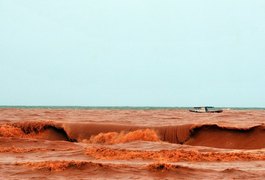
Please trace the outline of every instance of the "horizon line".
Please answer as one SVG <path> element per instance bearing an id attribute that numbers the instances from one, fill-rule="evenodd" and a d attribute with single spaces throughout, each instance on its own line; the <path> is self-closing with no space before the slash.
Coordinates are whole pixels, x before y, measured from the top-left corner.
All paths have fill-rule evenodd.
<path id="1" fill-rule="evenodd" d="M 82 108 L 112 108 L 116 109 L 123 108 L 138 108 L 136 109 L 145 108 L 167 108 L 171 109 L 176 108 L 183 109 L 197 107 L 204 107 L 207 105 L 199 106 L 123 106 L 105 105 L 94 106 L 88 105 L 0 105 L 0 108 L 50 108 L 48 107 L 57 108 L 75 108 L 73 107 Z M 265 109 L 265 107 L 254 107 L 236 106 L 211 106 L 214 107 L 219 108 L 238 109 Z"/>

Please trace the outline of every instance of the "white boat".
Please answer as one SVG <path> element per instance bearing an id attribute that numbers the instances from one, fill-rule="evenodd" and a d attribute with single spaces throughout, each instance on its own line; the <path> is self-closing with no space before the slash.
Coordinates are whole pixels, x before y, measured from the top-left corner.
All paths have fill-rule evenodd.
<path id="1" fill-rule="evenodd" d="M 221 109 L 215 109 L 214 107 L 210 106 L 206 106 L 204 107 L 194 107 L 194 108 L 189 110 L 190 112 L 201 113 L 220 113 L 224 111 Z"/>

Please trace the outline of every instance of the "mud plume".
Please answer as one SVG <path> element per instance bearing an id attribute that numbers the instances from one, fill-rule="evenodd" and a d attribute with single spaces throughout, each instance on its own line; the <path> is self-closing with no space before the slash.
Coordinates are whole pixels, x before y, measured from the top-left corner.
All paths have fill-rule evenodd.
<path id="1" fill-rule="evenodd" d="M 134 131 L 140 129 L 147 128 L 145 127 L 134 126 L 130 126 L 115 124 L 106 124 L 86 123 L 65 123 L 61 125 L 63 126 L 62 127 L 69 137 L 78 141 L 82 141 L 83 140 L 88 139 L 92 136 L 98 135 L 98 134 L 102 133 L 119 132 L 117 133 L 123 132 L 127 132 Z"/>
<path id="2" fill-rule="evenodd" d="M 152 129 L 145 129 L 141 130 L 142 129 L 134 131 L 129 132 L 125 132 L 123 131 L 119 133 L 115 132 L 103 133 L 101 133 L 95 136 L 92 136 L 87 142 L 95 144 L 97 143 L 104 144 L 112 144 L 125 143 L 139 140 L 146 141 L 160 141 L 160 139 L 157 133 Z"/>
<path id="3" fill-rule="evenodd" d="M 25 135 L 25 133 L 20 128 L 12 126 L 13 125 L 6 124 L 2 124 L 4 125 L 0 125 L 0 137 L 19 137 L 23 138 Z"/>

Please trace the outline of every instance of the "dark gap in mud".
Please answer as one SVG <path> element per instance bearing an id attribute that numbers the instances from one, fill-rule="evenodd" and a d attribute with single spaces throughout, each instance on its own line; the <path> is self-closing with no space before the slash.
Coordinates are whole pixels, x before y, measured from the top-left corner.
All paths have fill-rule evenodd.
<path id="1" fill-rule="evenodd" d="M 171 143 L 185 145 L 200 146 L 229 149 L 254 149 L 265 148 L 265 129 L 263 125 L 256 126 L 243 128 L 235 127 L 226 127 L 220 126 L 216 124 L 206 124 L 202 125 L 198 124 L 199 125 L 193 124 L 187 124 L 187 125 L 159 127 L 153 129 L 157 129 L 160 136 L 161 141 L 163 141 Z"/>
<path id="2" fill-rule="evenodd" d="M 202 125 L 191 129 L 189 138 L 183 143 L 183 144 L 195 146 L 203 146 L 219 148 L 232 149 L 255 149 L 264 148 L 265 146 L 265 137 L 264 139 L 265 134 L 264 127 L 262 126 L 256 126 L 248 128 L 239 128 L 225 127 L 221 127 L 217 125 Z"/>
<path id="3" fill-rule="evenodd" d="M 192 138 L 196 138 L 196 136 L 200 133 L 208 131 L 215 132 L 221 132 L 226 133 L 224 132 L 231 133 L 241 135 L 255 131 L 256 128 L 259 128 L 257 127 L 245 128 L 237 128 L 221 127 L 215 124 L 213 125 L 204 125 L 200 126 L 190 129 L 190 132 L 189 137 L 181 144 L 184 144 Z M 210 135 L 209 137 L 211 137 Z"/>
<path id="4" fill-rule="evenodd" d="M 54 130 L 65 137 L 67 141 L 72 142 L 77 142 L 77 140 L 75 139 L 70 138 L 67 134 L 63 128 L 58 128 L 51 126 L 49 127 L 44 127 L 44 130 L 49 129 L 53 129 Z"/>
<path id="5" fill-rule="evenodd" d="M 49 133 L 54 132 L 62 136 L 66 141 L 73 142 L 77 142 L 77 140 L 69 137 L 65 130 L 63 128 L 55 126 L 56 125 L 51 125 L 49 124 L 36 126 L 35 124 L 14 124 L 14 126 L 19 128 L 27 135 L 28 135 L 32 133 L 39 134 L 39 133 L 44 132 L 48 130 L 52 130 L 51 132 L 47 132 Z"/>
<path id="6" fill-rule="evenodd" d="M 60 128 L 52 126 L 46 125 L 48 126 L 44 126 L 43 129 L 43 131 L 47 130 L 51 130 L 49 129 L 53 130 L 64 137 L 65 137 L 66 141 L 73 142 L 77 142 L 77 140 L 75 139 L 70 138 L 67 134 L 65 130 L 62 128 Z"/>
<path id="7" fill-rule="evenodd" d="M 238 133 L 242 133 L 254 131 L 255 129 L 259 127 L 260 126 L 256 126 L 248 128 L 238 128 L 226 127 L 222 127 L 215 124 L 211 125 L 204 125 L 196 127 L 191 129 L 190 134 L 190 136 L 193 136 L 200 131 L 212 129 L 211 130 L 219 131 L 218 130 L 228 131 Z"/>

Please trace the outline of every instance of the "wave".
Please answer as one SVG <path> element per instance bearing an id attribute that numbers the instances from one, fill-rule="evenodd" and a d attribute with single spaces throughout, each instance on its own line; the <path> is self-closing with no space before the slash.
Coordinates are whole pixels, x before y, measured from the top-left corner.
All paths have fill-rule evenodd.
<path id="1" fill-rule="evenodd" d="M 185 166 L 179 165 L 170 164 L 166 163 L 153 163 L 146 166 L 146 168 L 147 170 L 152 171 L 158 172 L 163 171 L 161 172 L 168 171 L 176 171 L 180 172 L 183 171 L 181 172 L 189 171 L 187 172 L 196 171 L 203 171 L 208 172 L 211 170 L 201 169 L 193 168 Z M 211 171 L 213 171 L 212 169 Z"/>
<path id="2" fill-rule="evenodd" d="M 41 139 L 54 140 L 58 140 L 73 141 L 73 140 L 69 138 L 64 130 L 51 122 L 22 122 L 24 123 L 5 124 L 1 125 L 0 128 L 0 136 L 3 137 L 11 137 L 26 138 Z"/>
<path id="3" fill-rule="evenodd" d="M 159 174 L 166 174 L 173 178 L 172 179 L 199 179 L 229 179 L 246 179 L 257 178 L 257 180 L 260 176 L 255 173 L 249 172 L 234 168 L 227 168 L 223 170 L 216 170 L 205 168 L 196 168 L 187 166 L 170 164 L 168 163 L 154 163 L 147 166 L 146 169 L 152 172 Z M 171 172 L 171 176 L 170 175 Z"/>
<path id="4" fill-rule="evenodd" d="M 0 147 L 0 152 L 2 153 L 6 152 L 19 153 L 23 153 L 34 152 L 47 151 L 47 149 L 45 148 L 26 148 L 10 147 Z"/>
<path id="5" fill-rule="evenodd" d="M 141 126 L 132 126 L 109 124 L 81 123 L 62 123 L 51 121 L 45 121 L 41 122 L 37 121 L 30 121 L 26 122 L 0 124 L 0 137 L 7 137 L 30 138 L 36 139 L 59 140 L 74 142 L 85 142 L 95 144 L 101 143 L 106 144 L 112 144 L 123 143 L 140 140 L 147 141 L 164 141 L 172 143 L 196 146 L 203 146 L 219 148 L 236 149 L 254 149 L 265 148 L 265 127 L 262 125 L 251 127 L 242 128 L 234 127 L 225 127 L 214 124 L 191 124 L 176 126 L 149 127 Z"/>
<path id="6" fill-rule="evenodd" d="M 101 133 L 97 135 L 93 136 L 91 136 L 89 140 L 84 142 L 87 142 L 95 144 L 101 143 L 99 144 L 112 144 L 125 143 L 139 140 L 146 141 L 160 141 L 160 139 L 156 131 L 152 129 L 141 129 L 137 130 L 129 132 L 125 132 L 123 131 L 118 133 L 118 132 Z"/>
<path id="7" fill-rule="evenodd" d="M 207 162 L 222 161 L 226 162 L 233 161 L 242 161 L 265 160 L 265 154 L 261 153 L 257 154 L 249 152 L 201 152 L 193 150 L 187 150 L 179 149 L 171 150 L 149 151 L 132 150 L 120 149 L 116 149 L 99 147 L 86 148 L 86 155 L 97 159 L 104 160 L 131 160 L 135 159 L 150 160 L 164 161 L 168 162 L 191 161 L 209 161 Z"/>
<path id="8" fill-rule="evenodd" d="M 70 169 L 81 169 L 79 170 L 90 168 L 96 169 L 100 169 L 108 167 L 108 165 L 104 165 L 100 163 L 96 163 L 87 161 L 76 161 L 73 160 L 69 161 L 52 161 L 34 162 L 24 162 L 14 164 L 16 165 L 20 165 L 24 166 L 31 167 L 34 169 L 39 170 L 58 171 L 62 171 Z"/>
<path id="9" fill-rule="evenodd" d="M 59 171 L 64 171 L 72 169 L 82 170 L 86 169 L 101 170 L 110 170 L 113 168 L 118 168 L 116 167 L 123 168 L 128 168 L 132 167 L 130 165 L 122 164 L 102 163 L 98 163 L 89 161 L 61 160 L 55 160 L 51 161 L 31 162 L 19 162 L 15 163 L 15 165 L 20 166 L 25 166 L 33 168 L 35 170 Z M 202 171 L 201 169 L 197 169 L 185 166 L 169 164 L 167 163 L 150 163 L 152 164 L 144 165 L 139 165 L 138 168 L 140 170 L 146 170 L 155 172 L 160 171 L 198 171 L 198 170 Z M 133 167 L 136 168 L 135 164 Z"/>
<path id="10" fill-rule="evenodd" d="M 232 168 L 228 168 L 220 171 L 211 169 L 197 168 L 181 165 L 177 165 L 169 163 L 162 162 L 158 162 L 145 165 L 132 165 L 124 164 L 102 163 L 88 161 L 64 160 L 50 160 L 52 161 L 29 162 L 18 162 L 13 165 L 19 166 L 23 166 L 28 167 L 41 172 L 46 171 L 53 173 L 65 171 L 70 172 L 74 172 L 70 170 L 79 170 L 83 172 L 87 171 L 91 172 L 95 172 L 103 171 L 109 173 L 107 174 L 120 173 L 126 171 L 142 172 L 147 170 L 151 173 L 157 173 L 163 175 L 170 176 L 170 172 L 174 173 L 172 178 L 176 178 L 176 175 L 180 177 L 183 175 L 196 175 L 197 178 L 199 174 L 200 175 L 204 175 L 210 173 L 216 174 L 217 172 L 222 173 L 227 176 L 229 174 L 233 176 L 237 174 L 244 175 L 245 176 L 250 175 L 254 175 L 250 173 L 239 169 Z M 222 176 L 222 174 L 219 175 Z M 94 174 L 89 174 L 92 175 Z M 182 177 L 185 178 L 187 177 Z"/>

